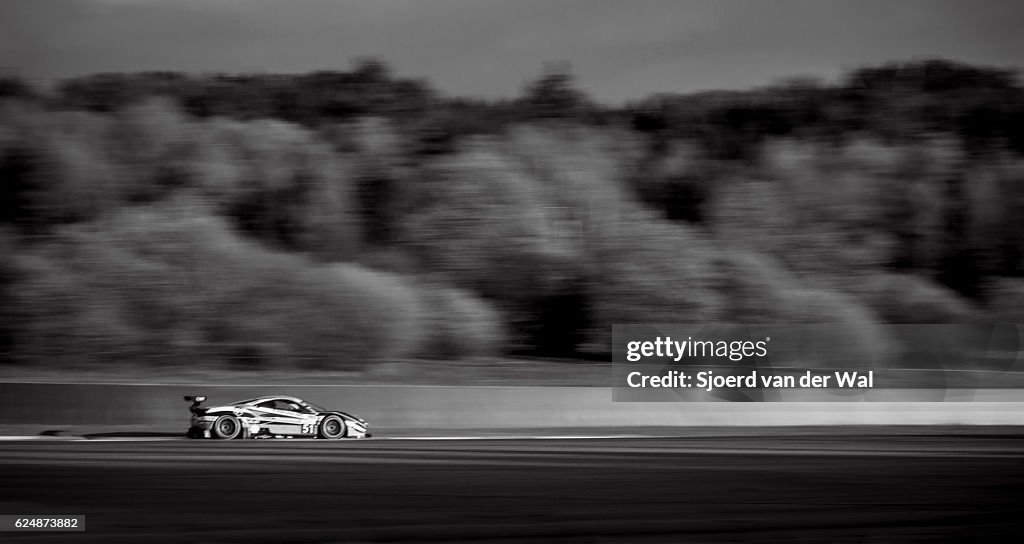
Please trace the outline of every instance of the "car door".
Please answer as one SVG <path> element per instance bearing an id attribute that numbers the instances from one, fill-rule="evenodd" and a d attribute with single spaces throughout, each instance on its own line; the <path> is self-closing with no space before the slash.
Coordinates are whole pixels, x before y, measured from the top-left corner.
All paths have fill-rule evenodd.
<path id="1" fill-rule="evenodd" d="M 282 399 L 275 399 L 262 402 L 256 405 L 259 409 L 262 426 L 272 434 L 283 435 L 296 435 L 307 434 L 302 431 L 308 430 L 308 426 L 301 414 L 293 409 L 294 404 Z"/>
<path id="2" fill-rule="evenodd" d="M 308 407 L 298 403 L 289 403 L 287 410 L 291 413 L 295 414 L 299 421 L 300 426 L 299 435 L 315 437 L 318 433 L 318 417 L 317 412 Z"/>

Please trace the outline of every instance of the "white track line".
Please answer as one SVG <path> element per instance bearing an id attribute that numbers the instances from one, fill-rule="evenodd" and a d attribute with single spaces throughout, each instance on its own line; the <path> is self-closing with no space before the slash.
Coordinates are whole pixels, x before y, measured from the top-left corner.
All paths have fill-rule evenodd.
<path id="1" fill-rule="evenodd" d="M 505 435 L 481 436 L 413 436 L 377 437 L 349 440 L 341 440 L 336 443 L 374 441 L 400 441 L 404 440 L 413 441 L 463 441 L 486 440 L 578 440 L 611 439 L 666 438 L 686 438 L 682 436 L 662 435 L 644 435 L 634 434 L 632 435 Z M 0 441 L 24 441 L 31 440 L 54 441 L 120 442 L 143 442 L 182 441 L 191 440 L 184 437 L 103 437 L 90 438 L 83 436 L 50 436 L 26 435 L 24 436 L 0 436 Z M 311 442 L 324 443 L 328 441 L 313 439 L 283 439 L 260 439 L 265 441 L 282 442 Z M 207 439 L 208 442 L 217 443 L 222 441 Z M 257 440 L 245 441 L 252 442 Z"/>
<path id="2" fill-rule="evenodd" d="M 665 438 L 673 438 L 673 436 L 665 435 L 656 435 L 623 434 L 619 435 L 501 435 L 479 436 L 417 436 L 373 437 L 360 440 L 404 440 L 419 441 L 442 440 L 454 441 L 463 440 L 542 440 L 546 439 L 555 440 L 607 439 Z M 681 435 L 677 438 L 686 438 Z"/>
<path id="3" fill-rule="evenodd" d="M 318 387 L 343 388 L 369 388 L 376 387 L 399 388 L 457 388 L 461 389 L 486 388 L 531 387 L 550 387 L 545 385 L 536 385 L 532 386 L 471 384 L 462 385 L 424 384 L 401 384 L 379 383 L 351 384 L 300 383 L 294 384 L 261 383 L 249 384 L 225 383 L 206 383 L 198 384 L 194 382 L 179 383 L 175 382 L 69 382 L 7 379 L 0 378 L 0 385 L 49 385 L 72 386 L 138 386 L 149 387 L 162 386 L 198 389 L 231 387 L 268 389 L 273 388 L 295 388 Z M 605 385 L 567 385 L 558 387 L 595 388 L 610 387 Z"/>
<path id="4" fill-rule="evenodd" d="M 76 436 L 52 436 L 30 435 L 28 436 L 0 436 L 0 441 L 22 441 L 31 440 L 54 441 L 70 441 L 85 440 L 84 438 Z"/>

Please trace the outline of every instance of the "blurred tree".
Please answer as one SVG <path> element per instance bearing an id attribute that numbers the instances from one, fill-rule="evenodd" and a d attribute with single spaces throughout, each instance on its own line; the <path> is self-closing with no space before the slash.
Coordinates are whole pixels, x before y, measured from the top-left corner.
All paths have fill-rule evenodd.
<path id="1" fill-rule="evenodd" d="M 39 191 L 46 189 L 39 174 L 45 161 L 39 152 L 33 150 L 26 145 L 10 145 L 4 147 L 0 162 L 0 222 L 16 226 L 26 231 L 35 230 L 39 225 L 36 201 Z"/>
<path id="2" fill-rule="evenodd" d="M 545 66 L 544 73 L 526 86 L 522 99 L 522 106 L 527 110 L 529 118 L 540 119 L 577 119 L 586 113 L 589 108 L 590 104 L 585 94 L 576 87 L 575 79 L 568 65 L 564 63 L 550 63 Z"/>
<path id="3" fill-rule="evenodd" d="M 835 85 L 801 78 L 750 90 L 656 95 L 616 109 L 591 102 L 566 65 L 550 65 L 512 101 L 439 96 L 423 81 L 398 77 L 379 59 L 361 59 L 348 69 L 301 74 L 100 74 L 63 81 L 53 97 L 33 97 L 20 80 L 0 78 L 0 221 L 15 238 L 14 293 L 37 305 L 28 339 L 45 352 L 46 320 L 83 345 L 124 354 L 146 349 L 150 331 L 169 326 L 182 345 L 198 335 L 193 314 L 170 302 L 184 272 L 151 256 L 180 245 L 176 258 L 269 278 L 268 298 L 241 305 L 266 317 L 235 328 L 220 322 L 223 345 L 264 358 L 289 357 L 306 349 L 295 328 L 275 335 L 282 315 L 301 323 L 342 319 L 345 289 L 400 293 L 395 304 L 439 333 L 409 332 L 427 342 L 395 353 L 483 353 L 505 340 L 517 352 L 578 356 L 581 344 L 604 345 L 608 324 L 624 319 L 814 320 L 832 312 L 869 332 L 875 319 L 955 321 L 974 314 L 993 278 L 1024 276 L 1024 91 L 1012 71 L 937 60 L 894 63 L 855 70 Z M 441 294 L 427 297 L 396 276 L 321 264 L 356 260 L 403 274 L 428 275 Z M 235 262 L 195 243 L 170 224 L 188 224 L 207 237 L 228 236 L 218 251 L 250 255 Z M 214 226 L 196 226 L 186 215 L 134 214 L 139 203 L 153 210 L 184 200 Z M 304 306 L 321 297 L 335 302 L 321 313 Z M 326 335 L 330 325 L 308 324 L 310 339 Z M 95 263 L 106 259 L 123 265 L 124 276 Z M 104 283 L 106 274 L 136 286 L 130 289 Z M 133 239 L 125 223 L 140 231 L 145 241 Z M 163 227 L 142 228 L 141 215 Z M 462 316 L 442 325 L 444 311 Z"/>
<path id="4" fill-rule="evenodd" d="M 11 99 L 34 100 L 39 98 L 39 93 L 30 84 L 19 78 L 14 76 L 0 75 L 0 99 Z"/>
<path id="5" fill-rule="evenodd" d="M 544 300 L 567 289 L 566 284 L 574 275 L 572 249 L 558 244 L 550 216 L 553 211 L 546 207 L 542 192 L 535 180 L 527 176 L 485 142 L 476 142 L 450 158 L 440 160 L 429 167 L 415 197 L 418 207 L 404 218 L 400 239 L 422 259 L 429 269 L 441 272 L 458 286 L 480 292 L 485 298 L 500 301 L 502 311 L 512 323 L 516 341 L 525 346 L 534 346 L 539 331 L 533 329 L 557 324 L 537 321 Z M 532 285 L 531 289 L 523 289 L 524 284 Z"/>
<path id="6" fill-rule="evenodd" d="M 417 292 L 401 278 L 348 264 L 321 265 L 297 255 L 274 251 L 237 235 L 224 220 L 210 215 L 201 202 L 184 200 L 122 211 L 108 220 L 59 229 L 51 238 L 19 255 L 21 278 L 17 283 L 11 308 L 21 317 L 16 329 L 19 361 L 53 364 L 140 361 L 214 362 L 229 347 L 262 345 L 281 358 L 273 364 L 295 363 L 308 366 L 356 368 L 371 360 L 397 358 L 417 353 L 422 337 L 422 306 Z"/>
<path id="7" fill-rule="evenodd" d="M 0 364 L 13 362 L 14 358 L 17 316 L 14 303 L 16 286 L 21 278 L 20 273 L 15 263 L 19 241 L 17 235 L 12 228 L 0 224 L 0 255 L 4 256 L 0 261 Z"/>
<path id="8" fill-rule="evenodd" d="M 848 282 L 849 290 L 886 323 L 918 324 L 925 323 L 968 323 L 977 319 L 980 314 L 974 307 L 956 293 L 927 279 L 907 274 L 880 273 L 874 274 Z"/>

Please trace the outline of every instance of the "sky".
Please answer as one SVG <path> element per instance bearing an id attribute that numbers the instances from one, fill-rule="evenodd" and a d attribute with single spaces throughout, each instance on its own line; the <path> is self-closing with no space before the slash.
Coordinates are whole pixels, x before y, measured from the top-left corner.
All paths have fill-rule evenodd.
<path id="1" fill-rule="evenodd" d="M 653 93 L 748 88 L 792 77 L 812 76 L 832 80 L 848 69 L 895 60 L 938 57 L 1015 69 L 1024 67 L 1024 0 L 235 0 L 0 0 L 0 70 L 39 82 L 103 71 L 175 70 L 201 72 L 299 72 L 350 68 L 354 58 L 377 57 L 387 62 L 399 76 L 426 78 L 445 93 L 466 96 L 513 97 L 550 62 L 568 63 L 582 88 L 601 101 L 614 102 L 641 98 Z"/>

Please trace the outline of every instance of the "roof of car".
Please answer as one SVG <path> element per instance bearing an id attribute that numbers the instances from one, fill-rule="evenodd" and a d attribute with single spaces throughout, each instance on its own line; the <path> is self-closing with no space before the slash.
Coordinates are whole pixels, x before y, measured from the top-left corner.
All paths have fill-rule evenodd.
<path id="1" fill-rule="evenodd" d="M 302 400 L 295 397 L 278 395 L 274 395 L 270 396 L 266 396 L 249 399 L 237 402 L 236 404 L 256 404 L 267 401 L 272 400 L 283 400 L 300 403 L 304 403 Z"/>

